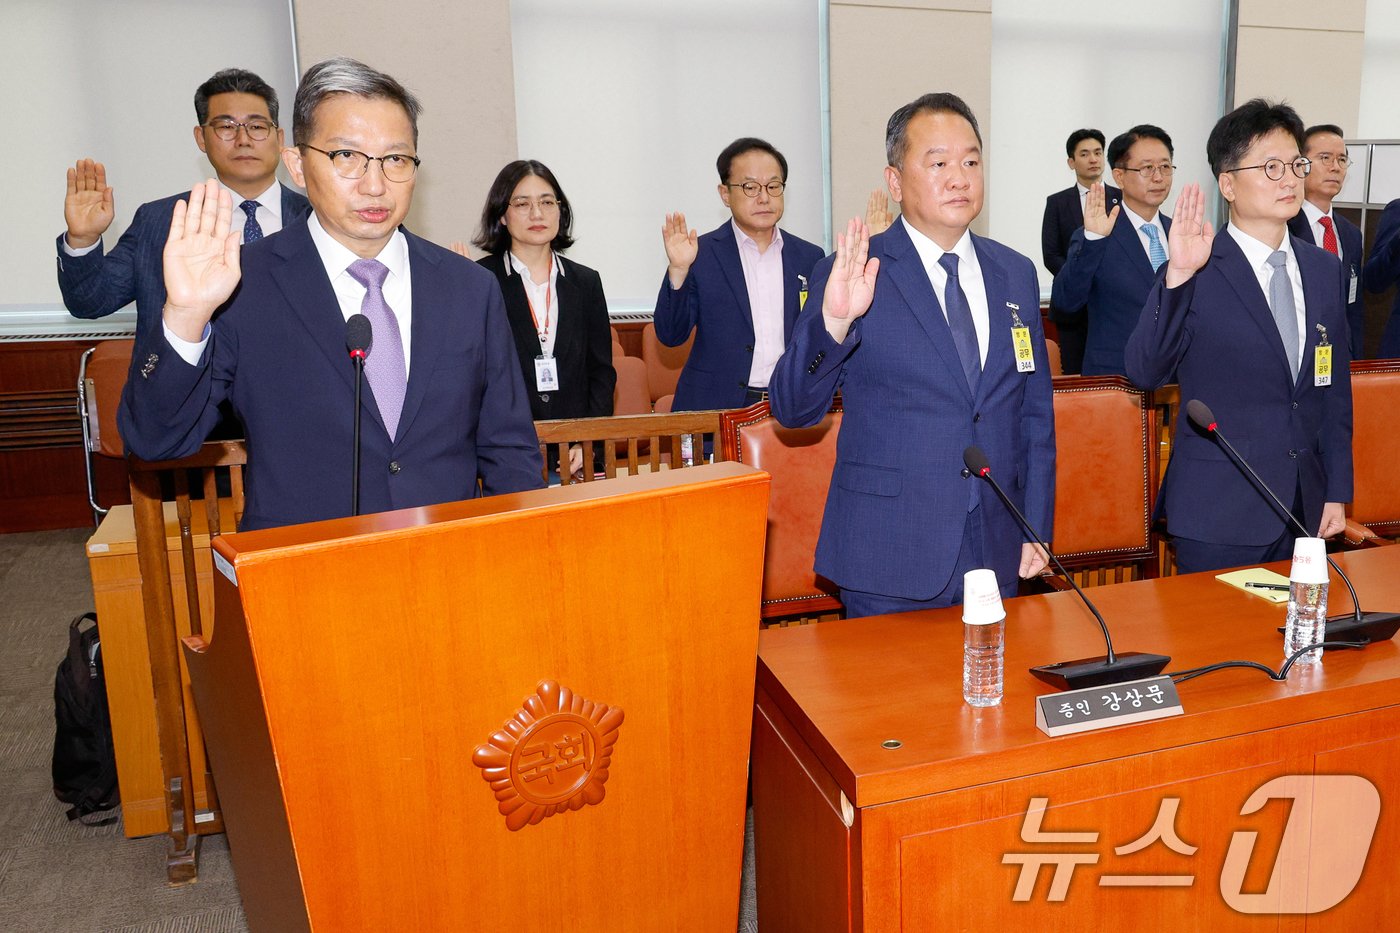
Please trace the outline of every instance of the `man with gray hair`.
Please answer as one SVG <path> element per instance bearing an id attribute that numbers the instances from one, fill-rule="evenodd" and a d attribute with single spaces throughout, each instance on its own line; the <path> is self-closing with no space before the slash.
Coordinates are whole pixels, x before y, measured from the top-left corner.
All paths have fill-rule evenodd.
<path id="1" fill-rule="evenodd" d="M 248 431 L 245 530 L 346 516 L 352 513 L 352 443 L 357 420 L 363 423 L 358 488 L 361 513 L 407 508 L 478 496 L 527 489 L 542 486 L 542 463 L 499 287 L 492 275 L 474 263 L 403 230 L 418 171 L 417 99 L 392 77 L 341 57 L 313 65 L 304 76 L 294 104 L 293 145 L 281 154 L 292 178 L 307 189 L 314 213 L 269 241 L 244 248 L 230 230 L 231 200 L 210 180 L 174 209 L 163 261 L 168 291 L 161 328 L 139 344 L 118 420 L 128 449 L 147 460 L 182 457 L 198 449 L 222 399 L 229 398 Z M 361 313 L 373 324 L 361 410 L 354 407 L 355 370 L 347 350 L 347 321 Z"/>
<path id="2" fill-rule="evenodd" d="M 817 424 L 839 387 L 845 406 L 839 444 L 814 569 L 838 585 L 849 617 L 954 605 L 962 602 L 963 574 L 970 569 L 992 568 L 1005 596 L 1015 596 L 1018 578 L 1038 574 L 1047 560 L 984 481 L 964 469 L 964 449 L 979 445 L 1009 496 L 1042 534 L 1051 534 L 1055 471 L 1051 380 L 1040 321 L 1038 280 L 1032 261 L 1000 244 L 968 232 L 982 207 L 984 186 L 980 130 L 970 108 L 954 94 L 926 94 L 894 112 L 888 123 L 886 182 L 903 215 L 885 232 L 872 238 L 861 221 L 852 219 L 834 254 L 816 267 L 809 303 L 769 384 L 773 413 L 787 427 Z"/>
<path id="3" fill-rule="evenodd" d="M 110 253 L 103 253 L 102 236 L 114 220 L 114 198 L 103 163 L 81 158 L 68 172 L 64 212 L 67 229 L 58 239 L 58 282 L 67 308 L 74 317 L 95 320 L 136 301 L 139 335 L 158 329 L 165 292 L 161 268 L 161 256 L 175 203 L 189 197 L 185 192 L 139 206 L 126 231 Z M 277 182 L 276 173 L 284 133 L 278 124 L 278 98 L 274 89 L 255 73 L 233 67 L 215 73 L 196 90 L 193 100 L 198 124 L 193 129 L 195 143 L 208 158 L 222 187 L 238 207 L 231 226 L 247 241 L 260 239 L 305 216 L 311 210 L 306 198 Z"/>

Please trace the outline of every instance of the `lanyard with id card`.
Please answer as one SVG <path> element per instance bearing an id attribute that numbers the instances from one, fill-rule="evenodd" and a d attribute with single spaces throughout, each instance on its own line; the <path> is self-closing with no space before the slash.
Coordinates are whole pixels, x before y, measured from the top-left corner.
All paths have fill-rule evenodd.
<path id="1" fill-rule="evenodd" d="M 1019 316 L 1019 306 L 1010 302 L 1006 302 L 1006 307 L 1011 310 L 1012 318 L 1011 334 L 1016 365 L 1016 372 L 1021 373 L 1035 372 L 1035 364 L 1029 328 L 1023 322 Z"/>
<path id="2" fill-rule="evenodd" d="M 1315 348 L 1314 373 L 1314 387 L 1320 387 L 1330 386 L 1332 381 L 1332 353 L 1333 347 L 1330 345 L 1326 327 L 1320 323 L 1316 325 L 1319 336 L 1319 341 Z"/>
<path id="3" fill-rule="evenodd" d="M 549 334 L 553 276 L 553 257 L 551 253 L 550 270 L 545 292 L 545 320 L 542 328 L 530 297 L 529 289 L 525 288 L 527 304 L 543 352 L 534 359 L 537 392 L 542 393 L 558 391 L 560 386 L 557 362 L 553 355 L 545 351 Z M 543 401 L 548 401 L 547 395 L 542 395 Z"/>

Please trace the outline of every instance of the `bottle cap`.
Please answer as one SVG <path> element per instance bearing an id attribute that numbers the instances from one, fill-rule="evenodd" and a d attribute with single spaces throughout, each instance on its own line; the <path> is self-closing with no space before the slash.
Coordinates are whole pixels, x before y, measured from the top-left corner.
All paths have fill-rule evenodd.
<path id="1" fill-rule="evenodd" d="M 981 625 L 996 623 L 1006 617 L 994 571 L 990 569 L 984 568 L 970 571 L 964 574 L 963 620 L 966 624 Z"/>
<path id="2" fill-rule="evenodd" d="M 1328 567 L 1326 556 L 1325 542 L 1322 538 L 1308 537 L 1299 537 L 1295 541 L 1290 577 L 1291 582 L 1307 584 L 1324 584 L 1328 582 Z"/>

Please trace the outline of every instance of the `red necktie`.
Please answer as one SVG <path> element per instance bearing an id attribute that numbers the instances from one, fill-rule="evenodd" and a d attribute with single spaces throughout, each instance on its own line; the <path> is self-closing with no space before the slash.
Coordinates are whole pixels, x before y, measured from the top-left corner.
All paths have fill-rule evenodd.
<path id="1" fill-rule="evenodd" d="M 1323 248 L 1335 256 L 1339 254 L 1337 239 L 1334 231 L 1332 218 L 1328 216 L 1323 216 L 1318 220 L 1322 226 L 1324 231 L 1322 244 Z"/>

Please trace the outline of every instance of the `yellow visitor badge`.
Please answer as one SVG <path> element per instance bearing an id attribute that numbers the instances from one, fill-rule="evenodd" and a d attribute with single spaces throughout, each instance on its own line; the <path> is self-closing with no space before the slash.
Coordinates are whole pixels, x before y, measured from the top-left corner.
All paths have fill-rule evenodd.
<path id="1" fill-rule="evenodd" d="M 1315 347 L 1314 385 L 1318 387 L 1330 386 L 1332 379 L 1332 347 L 1328 341 L 1326 327 L 1318 323 L 1317 328 L 1320 334 L 1320 341 Z"/>

